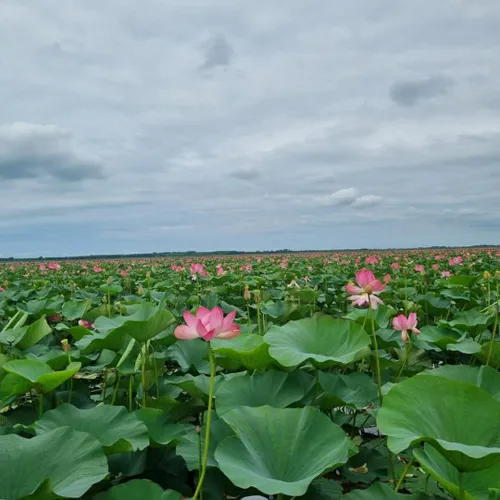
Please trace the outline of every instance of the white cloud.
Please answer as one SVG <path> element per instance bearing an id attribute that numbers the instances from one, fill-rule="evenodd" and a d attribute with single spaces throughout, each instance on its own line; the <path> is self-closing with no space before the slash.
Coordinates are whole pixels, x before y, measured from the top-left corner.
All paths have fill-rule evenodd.
<path id="1" fill-rule="evenodd" d="M 358 208 L 365 208 L 372 207 L 378 205 L 382 203 L 383 199 L 381 196 L 373 195 L 364 195 L 357 198 L 356 199 L 352 205 L 353 207 Z"/>

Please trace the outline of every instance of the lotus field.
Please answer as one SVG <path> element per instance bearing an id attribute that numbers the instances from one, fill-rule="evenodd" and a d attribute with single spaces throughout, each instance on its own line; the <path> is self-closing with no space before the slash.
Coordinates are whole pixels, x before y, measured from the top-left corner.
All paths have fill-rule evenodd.
<path id="1" fill-rule="evenodd" d="M 500 298 L 500 251 L 496 249 L 440 250 L 318 253 L 83 261 L 0 263 L 0 500 L 75 498 L 103 500 L 254 499 L 360 500 L 489 499 L 500 499 L 500 354 L 499 310 Z"/>

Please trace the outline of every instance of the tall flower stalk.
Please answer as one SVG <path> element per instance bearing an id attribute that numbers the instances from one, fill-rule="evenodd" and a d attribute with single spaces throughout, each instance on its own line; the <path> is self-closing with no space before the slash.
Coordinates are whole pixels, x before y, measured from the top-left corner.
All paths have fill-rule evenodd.
<path id="1" fill-rule="evenodd" d="M 234 338 L 240 334 L 240 329 L 238 325 L 233 322 L 237 311 L 233 311 L 225 317 L 221 308 L 217 307 L 211 310 L 204 307 L 199 307 L 195 315 L 191 314 L 189 311 L 185 311 L 183 316 L 186 324 L 178 326 L 173 333 L 177 338 L 183 340 L 198 339 L 200 338 L 208 342 L 208 354 L 210 366 L 210 377 L 208 401 L 207 416 L 205 427 L 205 437 L 203 454 L 203 458 L 201 462 L 201 470 L 198 483 L 194 494 L 191 500 L 197 500 L 201 493 L 206 474 L 208 459 L 213 403 L 213 398 L 216 370 L 216 364 L 214 355 L 211 346 L 209 342 L 215 338 L 226 339 L 230 339 Z"/>

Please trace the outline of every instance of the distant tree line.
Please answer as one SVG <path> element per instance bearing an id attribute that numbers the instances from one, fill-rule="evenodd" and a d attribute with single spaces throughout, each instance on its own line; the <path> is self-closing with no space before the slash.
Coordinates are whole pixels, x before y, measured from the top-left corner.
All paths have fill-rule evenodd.
<path id="1" fill-rule="evenodd" d="M 396 248 L 374 249 L 364 248 L 356 249 L 298 250 L 282 249 L 263 251 L 264 250 L 246 251 L 224 250 L 200 252 L 196 251 L 139 253 L 133 254 L 96 254 L 66 257 L 48 256 L 49 257 L 41 256 L 37 258 L 18 258 L 14 257 L 0 258 L 0 262 L 31 261 L 50 261 L 55 260 L 59 261 L 72 260 L 95 260 L 140 258 L 138 259 L 168 257 L 172 258 L 212 256 L 231 256 L 285 254 L 322 253 L 327 252 L 354 252 L 418 250 L 452 250 L 458 248 L 468 248 L 472 249 L 491 248 L 495 248 L 500 247 L 500 245 L 492 245 L 482 244 L 462 247 L 438 246 L 434 246 L 410 248 Z"/>

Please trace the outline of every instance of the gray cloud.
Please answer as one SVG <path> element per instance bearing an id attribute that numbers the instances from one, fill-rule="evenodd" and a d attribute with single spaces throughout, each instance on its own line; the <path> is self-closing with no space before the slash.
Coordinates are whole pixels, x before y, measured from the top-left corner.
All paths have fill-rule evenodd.
<path id="1" fill-rule="evenodd" d="M 453 79 L 439 75 L 420 80 L 398 82 L 393 85 L 390 90 L 390 97 L 394 102 L 403 107 L 413 107 L 421 101 L 429 99 L 447 94 L 450 89 L 453 85 Z"/>
<path id="2" fill-rule="evenodd" d="M 240 180 L 247 181 L 255 181 L 261 177 L 261 173 L 258 171 L 254 169 L 250 168 L 245 168 L 247 169 L 241 169 L 231 172 L 230 172 L 229 176 Z"/>
<path id="3" fill-rule="evenodd" d="M 219 66 L 229 66 L 233 57 L 234 52 L 233 48 L 224 36 L 220 35 L 215 35 L 205 42 L 204 51 L 204 61 L 200 69 L 207 70 Z"/>
<path id="4" fill-rule="evenodd" d="M 103 170 L 99 160 L 87 157 L 75 151 L 72 144 L 72 138 L 69 133 L 51 125 L 40 125 L 18 122 L 0 126 L 0 178 L 5 180 L 26 179 L 49 177 L 68 182 L 73 182 L 85 179 L 98 179 L 103 177 Z"/>

